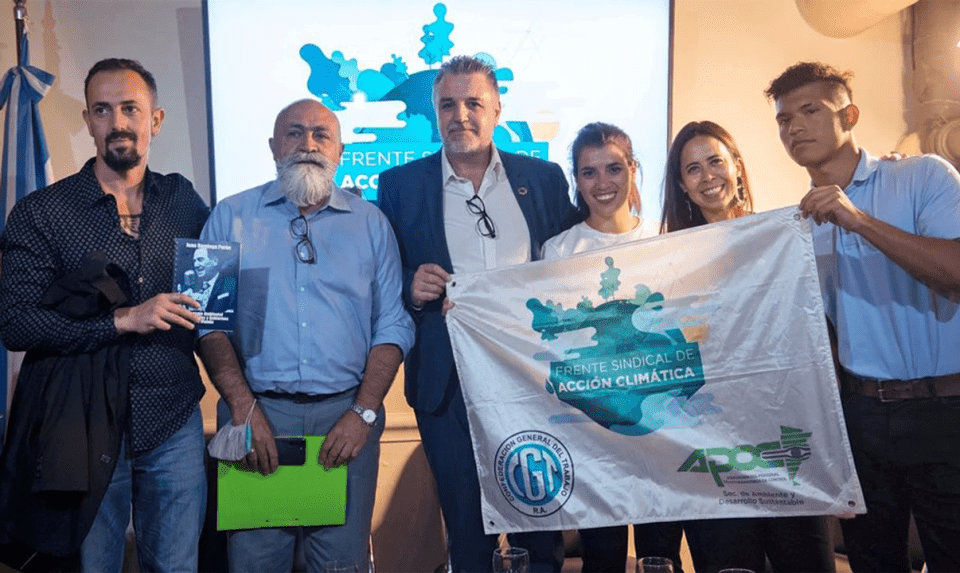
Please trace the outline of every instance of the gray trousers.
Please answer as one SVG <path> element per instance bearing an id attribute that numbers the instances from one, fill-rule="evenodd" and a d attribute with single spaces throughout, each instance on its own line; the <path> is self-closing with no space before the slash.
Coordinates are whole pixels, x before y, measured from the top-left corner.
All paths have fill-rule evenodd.
<path id="1" fill-rule="evenodd" d="M 230 570 L 236 572 L 261 571 L 292 571 L 298 541 L 301 545 L 307 571 L 323 571 L 324 565 L 334 562 L 353 565 L 357 571 L 367 571 L 369 555 L 368 542 L 375 498 L 379 465 L 380 441 L 384 426 L 384 412 L 381 407 L 378 418 L 360 455 L 348 465 L 346 516 L 346 524 L 339 526 L 268 528 L 235 531 L 228 534 L 228 557 Z M 356 389 L 317 402 L 298 404 L 291 400 L 265 397 L 258 397 L 258 401 L 269 422 L 275 435 L 305 436 L 326 435 L 355 400 Z M 218 406 L 218 424 L 223 425 L 230 419 L 229 409 L 222 399 Z"/>

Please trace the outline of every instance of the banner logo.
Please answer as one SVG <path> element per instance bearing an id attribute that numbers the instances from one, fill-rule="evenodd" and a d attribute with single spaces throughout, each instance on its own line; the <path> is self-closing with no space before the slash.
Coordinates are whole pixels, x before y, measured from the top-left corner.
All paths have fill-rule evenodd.
<path id="1" fill-rule="evenodd" d="M 740 474 L 726 479 L 740 483 L 763 483 L 777 481 L 790 481 L 792 485 L 800 485 L 796 477 L 802 462 L 811 457 L 811 449 L 807 442 L 813 432 L 805 432 L 801 429 L 781 426 L 781 440 L 754 445 L 743 445 L 732 448 L 722 447 L 695 449 L 677 471 L 710 473 L 718 487 L 722 487 L 724 483 L 721 474 L 737 470 Z M 786 468 L 786 477 L 779 472 L 763 473 L 763 469 Z M 757 470 L 762 472 L 758 474 L 747 474 Z"/>
<path id="2" fill-rule="evenodd" d="M 538 431 L 524 431 L 510 436 L 498 448 L 495 459 L 495 473 L 500 491 L 512 506 L 523 514 L 533 517 L 545 517 L 558 511 L 571 496 L 574 485 L 574 469 L 571 457 L 566 447 L 552 435 Z"/>
<path id="3" fill-rule="evenodd" d="M 620 286 L 620 269 L 616 268 L 612 257 L 605 257 L 606 270 L 601 273 L 599 295 L 606 301 L 595 308 L 587 296 L 573 309 L 564 309 L 562 305 L 531 298 L 525 304 L 533 315 L 531 327 L 546 341 L 556 340 L 559 334 L 593 328 L 594 334 L 589 338 L 596 344 L 568 349 L 564 360 L 552 360 L 546 388 L 564 402 L 576 408 L 601 425 L 620 434 L 636 436 L 647 434 L 665 426 L 671 416 L 680 417 L 671 411 L 686 404 L 704 384 L 703 368 L 698 342 L 689 342 L 679 327 L 662 327 L 655 314 L 663 308 L 664 296 L 643 285 L 636 285 L 634 297 L 627 299 L 613 299 Z"/>
<path id="4" fill-rule="evenodd" d="M 455 24 L 447 20 L 448 9 L 442 2 L 433 7 L 434 21 L 422 26 L 421 48 L 416 54 L 429 69 L 412 71 L 402 57 L 394 54 L 377 69 L 362 69 L 355 58 L 351 59 L 340 50 L 325 53 L 321 47 L 311 43 L 302 46 L 299 55 L 311 67 L 306 88 L 339 116 L 345 126 L 353 129 L 343 137 L 347 141 L 335 181 L 341 187 L 358 189 L 364 198 L 375 200 L 379 175 L 382 171 L 435 153 L 441 146 L 432 98 L 432 85 L 437 72 L 433 67 L 450 55 L 454 44 L 450 39 Z M 495 127 L 493 141 L 499 150 L 547 159 L 549 153 L 547 141 L 556 135 L 558 122 L 507 121 Z M 486 52 L 473 55 L 492 66 L 502 94 L 507 93 L 506 83 L 514 79 L 513 71 L 506 67 L 499 67 L 494 57 Z"/>

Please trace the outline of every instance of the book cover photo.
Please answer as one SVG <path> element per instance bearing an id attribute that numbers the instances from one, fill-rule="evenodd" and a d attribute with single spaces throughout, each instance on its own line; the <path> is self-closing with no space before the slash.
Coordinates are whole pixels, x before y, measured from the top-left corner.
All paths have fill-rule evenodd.
<path id="1" fill-rule="evenodd" d="M 202 317 L 198 328 L 214 330 L 233 330 L 236 312 L 239 277 L 240 244 L 235 242 L 204 242 L 194 239 L 176 239 L 176 245 L 173 282 L 176 292 L 188 295 L 198 301 L 202 307 L 196 312 Z"/>

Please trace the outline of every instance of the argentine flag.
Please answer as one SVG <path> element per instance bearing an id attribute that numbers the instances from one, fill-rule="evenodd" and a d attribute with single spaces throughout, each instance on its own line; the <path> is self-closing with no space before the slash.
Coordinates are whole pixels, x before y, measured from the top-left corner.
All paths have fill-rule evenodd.
<path id="1" fill-rule="evenodd" d="M 32 191 L 46 186 L 52 179 L 52 170 L 39 113 L 38 104 L 50 88 L 54 80 L 54 75 L 29 65 L 28 35 L 25 27 L 20 43 L 20 61 L 4 75 L 0 89 L 0 107 L 6 107 L 5 125 L 3 141 L 2 174 L 0 174 L 0 187 L 4 204 L 4 214 L 0 222 L 0 233 L 4 227 L 6 218 L 16 201 Z M 0 385 L 0 415 L 0 441 L 3 436 L 5 426 L 11 377 L 9 353 L 0 348 L 0 369 L 4 374 L 4 381 Z"/>

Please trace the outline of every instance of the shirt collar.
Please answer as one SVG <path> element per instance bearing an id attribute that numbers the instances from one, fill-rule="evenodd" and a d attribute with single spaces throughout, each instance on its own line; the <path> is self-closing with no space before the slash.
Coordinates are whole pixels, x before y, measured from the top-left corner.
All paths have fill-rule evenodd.
<path id="1" fill-rule="evenodd" d="M 504 176 L 504 169 L 500 155 L 495 145 L 492 145 L 492 150 L 490 162 L 484 174 L 484 179 L 492 170 L 495 182 L 499 182 L 500 178 Z M 453 169 L 446 155 L 445 151 L 441 150 L 441 155 L 442 181 L 444 186 L 452 179 L 460 179 Z"/>
<path id="2" fill-rule="evenodd" d="M 203 292 L 211 288 L 216 282 L 219 277 L 219 271 L 214 276 L 207 280 L 200 283 L 203 288 Z"/>
<path id="3" fill-rule="evenodd" d="M 851 184 L 863 182 L 873 175 L 873 173 L 879 168 L 879 159 L 861 147 L 861 155 L 857 166 L 851 180 Z"/>
<path id="4" fill-rule="evenodd" d="M 297 212 L 297 207 L 290 202 L 280 188 L 278 181 L 275 180 L 269 183 L 263 194 L 262 203 L 263 206 L 276 206 L 288 204 L 291 209 Z M 350 199 L 349 192 L 345 191 L 337 186 L 334 186 L 327 204 L 316 212 L 324 211 L 328 207 L 338 211 L 348 212 L 352 211 L 349 203 Z"/>
<path id="5" fill-rule="evenodd" d="M 79 173 L 82 183 L 80 193 L 82 197 L 86 199 L 92 204 L 106 199 L 109 194 L 104 191 L 98 180 L 94 171 L 94 165 L 98 158 L 94 157 L 86 162 Z M 158 175 L 146 168 L 144 176 L 144 196 L 156 194 L 160 192 L 160 187 L 158 181 Z"/>
<path id="6" fill-rule="evenodd" d="M 863 182 L 873 175 L 878 168 L 880 159 L 870 154 L 867 150 L 860 148 L 860 158 L 850 182 L 847 186 L 848 190 L 853 184 Z M 816 186 L 811 180 L 810 189 Z"/>

